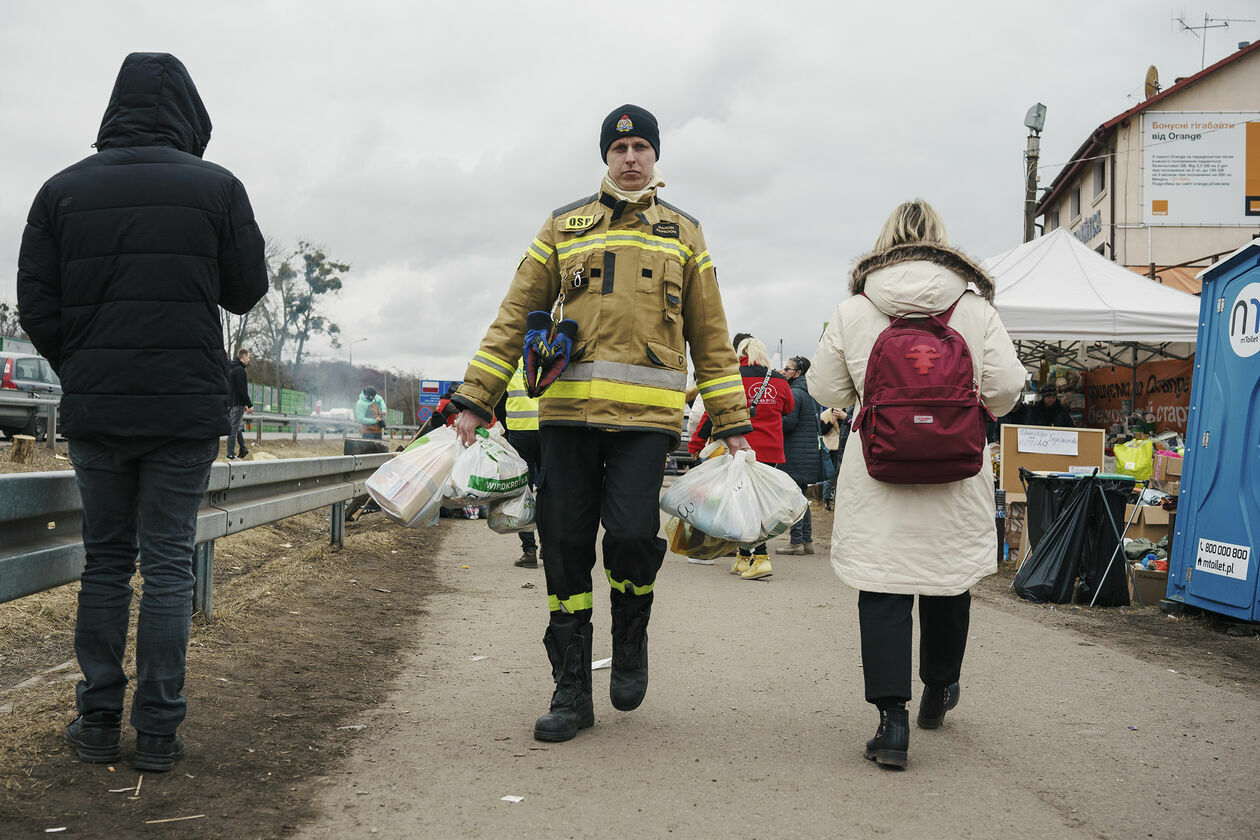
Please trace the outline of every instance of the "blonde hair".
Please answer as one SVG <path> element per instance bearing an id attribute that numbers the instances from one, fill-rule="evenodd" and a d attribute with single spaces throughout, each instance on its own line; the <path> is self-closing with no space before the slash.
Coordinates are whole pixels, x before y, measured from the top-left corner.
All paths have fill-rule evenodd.
<path id="1" fill-rule="evenodd" d="M 887 219 L 876 241 L 874 248 L 876 252 L 885 251 L 895 246 L 909 243 L 924 242 L 949 247 L 949 241 L 943 221 L 935 209 L 926 200 L 917 199 L 899 205 Z"/>
<path id="2" fill-rule="evenodd" d="M 768 351 L 763 342 L 753 337 L 749 337 L 742 341 L 736 351 L 736 355 L 740 358 L 747 357 L 749 364 L 769 367 L 770 363 Z"/>

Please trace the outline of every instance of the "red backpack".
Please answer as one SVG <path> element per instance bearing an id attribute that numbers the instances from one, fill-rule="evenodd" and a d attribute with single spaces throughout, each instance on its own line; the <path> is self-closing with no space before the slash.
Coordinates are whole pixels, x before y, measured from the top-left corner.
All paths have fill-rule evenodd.
<path id="1" fill-rule="evenodd" d="M 852 426 L 858 432 L 869 475 L 881 481 L 898 484 L 941 484 L 969 478 L 981 470 L 986 446 L 986 422 L 994 419 L 979 398 L 970 351 L 962 335 L 947 325 L 958 301 L 938 315 L 923 312 L 920 318 L 895 317 L 876 339 L 867 362 L 862 404 Z"/>

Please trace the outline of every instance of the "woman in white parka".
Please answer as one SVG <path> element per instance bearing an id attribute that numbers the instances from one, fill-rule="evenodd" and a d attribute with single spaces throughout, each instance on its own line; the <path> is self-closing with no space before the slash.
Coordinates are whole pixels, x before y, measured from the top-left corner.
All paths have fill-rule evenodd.
<path id="1" fill-rule="evenodd" d="M 912 609 L 915 595 L 919 596 L 920 678 L 924 685 L 917 721 L 920 728 L 936 729 L 959 700 L 959 679 L 968 630 L 971 585 L 996 571 L 993 481 L 987 467 L 966 479 L 943 484 L 891 484 L 870 477 L 856 427 L 848 440 L 837 482 L 831 561 L 838 578 L 859 592 L 859 619 L 866 700 L 880 709 L 880 728 L 866 746 L 866 758 L 895 767 L 906 767 L 909 736 L 907 704 L 911 697 Z M 1026 374 L 992 303 L 994 283 L 976 263 L 950 247 L 942 220 L 928 203 L 918 200 L 900 205 L 887 220 L 872 253 L 860 259 L 852 273 L 849 298 L 839 304 L 822 337 L 806 378 L 810 394 L 823 405 L 861 405 L 866 367 L 874 342 L 893 317 L 915 313 L 942 313 L 958 300 L 948 325 L 962 335 L 969 348 L 981 399 L 994 415 L 1005 414 L 1017 401 Z"/>

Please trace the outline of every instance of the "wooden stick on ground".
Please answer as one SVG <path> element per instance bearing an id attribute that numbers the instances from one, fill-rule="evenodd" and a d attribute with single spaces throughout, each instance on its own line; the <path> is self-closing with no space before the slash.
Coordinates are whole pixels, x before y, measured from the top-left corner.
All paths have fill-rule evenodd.
<path id="1" fill-rule="evenodd" d="M 144 824 L 157 824 L 205 818 L 206 814 L 198 814 L 189 816 L 151 820 L 146 820 Z"/>

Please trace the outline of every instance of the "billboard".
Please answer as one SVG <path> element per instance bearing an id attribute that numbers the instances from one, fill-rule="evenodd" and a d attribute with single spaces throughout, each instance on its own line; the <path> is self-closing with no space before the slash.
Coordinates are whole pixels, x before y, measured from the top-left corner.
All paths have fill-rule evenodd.
<path id="1" fill-rule="evenodd" d="M 1255 225 L 1260 223 L 1260 112 L 1147 112 L 1142 115 L 1143 147 L 1143 189 L 1144 221 L 1149 225 Z"/>

